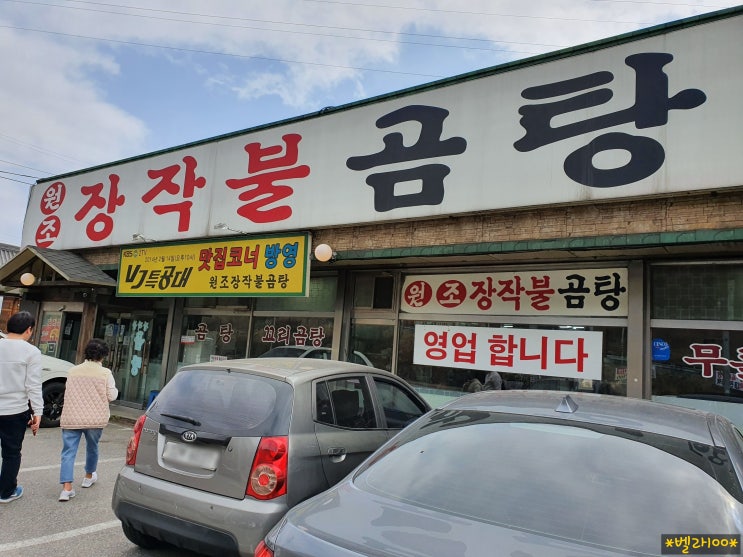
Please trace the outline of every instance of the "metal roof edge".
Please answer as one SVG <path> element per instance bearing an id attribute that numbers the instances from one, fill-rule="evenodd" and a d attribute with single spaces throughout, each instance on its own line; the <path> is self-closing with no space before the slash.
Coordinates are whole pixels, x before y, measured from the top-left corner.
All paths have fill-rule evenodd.
<path id="1" fill-rule="evenodd" d="M 57 250 L 32 246 L 27 246 L 26 249 L 42 260 L 67 281 L 104 286 L 116 286 L 116 280 L 107 275 L 99 268 L 72 251 L 61 250 Z"/>
<path id="2" fill-rule="evenodd" d="M 317 111 L 195 141 L 82 169 L 37 180 L 36 185 L 139 160 L 236 137 L 285 125 L 309 120 L 330 114 L 409 95 L 486 77 L 530 66 L 586 53 L 648 37 L 666 33 L 743 14 L 743 5 L 672 21 L 583 44 L 565 48 L 539 55 L 484 68 L 419 85 L 336 106 L 325 107 Z"/>
<path id="3" fill-rule="evenodd" d="M 98 267 L 71 251 L 56 250 L 31 246 L 26 246 L 12 259 L 0 268 L 0 284 L 13 275 L 19 273 L 26 267 L 30 267 L 35 259 L 41 260 L 63 278 L 68 281 L 84 284 L 91 284 L 101 286 L 116 286 L 116 281 L 105 273 Z M 12 283 L 8 286 L 17 286 L 21 283 Z"/>

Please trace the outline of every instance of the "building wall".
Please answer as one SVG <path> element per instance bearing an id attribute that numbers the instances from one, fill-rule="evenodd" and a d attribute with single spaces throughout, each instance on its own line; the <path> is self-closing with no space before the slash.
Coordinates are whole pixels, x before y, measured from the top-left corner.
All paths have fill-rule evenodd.
<path id="1" fill-rule="evenodd" d="M 396 223 L 317 231 L 313 237 L 314 243 L 328 242 L 338 251 L 354 249 L 396 248 L 486 242 L 561 239 L 624 234 L 678 232 L 716 229 L 743 228 L 743 189 L 730 192 L 714 193 L 666 198 L 651 198 L 620 203 L 591 204 L 528 210 L 506 211 L 430 220 L 413 220 Z"/>

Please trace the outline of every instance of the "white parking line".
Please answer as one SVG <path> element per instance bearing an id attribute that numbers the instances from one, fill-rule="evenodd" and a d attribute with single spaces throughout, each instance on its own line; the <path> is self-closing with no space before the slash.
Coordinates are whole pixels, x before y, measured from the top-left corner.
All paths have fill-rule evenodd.
<path id="1" fill-rule="evenodd" d="M 51 465 L 32 467 L 22 467 L 20 472 L 31 472 L 43 470 L 55 469 L 59 469 L 60 465 L 58 462 L 57 464 Z M 125 461 L 125 457 L 115 457 L 117 458 L 99 459 L 98 462 L 99 464 L 104 463 Z M 75 462 L 75 466 L 83 466 L 86 462 L 83 460 Z"/>
<path id="2" fill-rule="evenodd" d="M 45 544 L 51 542 L 63 540 L 112 528 L 119 527 L 121 523 L 119 520 L 115 520 L 98 524 L 59 533 L 11 543 L 0 544 L 0 553 L 16 550 L 33 546 Z"/>

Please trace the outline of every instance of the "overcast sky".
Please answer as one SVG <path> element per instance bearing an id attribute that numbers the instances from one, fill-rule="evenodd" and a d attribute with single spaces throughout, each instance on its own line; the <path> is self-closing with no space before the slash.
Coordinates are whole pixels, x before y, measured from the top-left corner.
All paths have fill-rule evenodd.
<path id="1" fill-rule="evenodd" d="M 300 115 L 523 58 L 739 4 L 718 0 L 295 0 L 112 0 L 105 2 L 79 0 L 0 0 L 0 207 L 0 242 L 19 246 L 29 189 L 36 180 Z"/>

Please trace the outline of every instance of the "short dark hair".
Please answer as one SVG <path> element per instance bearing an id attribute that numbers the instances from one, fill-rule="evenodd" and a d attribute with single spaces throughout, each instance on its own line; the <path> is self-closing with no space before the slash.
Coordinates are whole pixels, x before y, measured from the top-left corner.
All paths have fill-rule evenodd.
<path id="1" fill-rule="evenodd" d="M 7 328 L 8 333 L 18 334 L 22 334 L 31 327 L 34 327 L 36 323 L 34 316 L 28 311 L 21 311 L 14 314 L 8 319 Z"/>
<path id="2" fill-rule="evenodd" d="M 85 359 L 93 361 L 102 361 L 109 353 L 109 348 L 103 339 L 93 338 L 88 343 L 85 348 Z"/>

